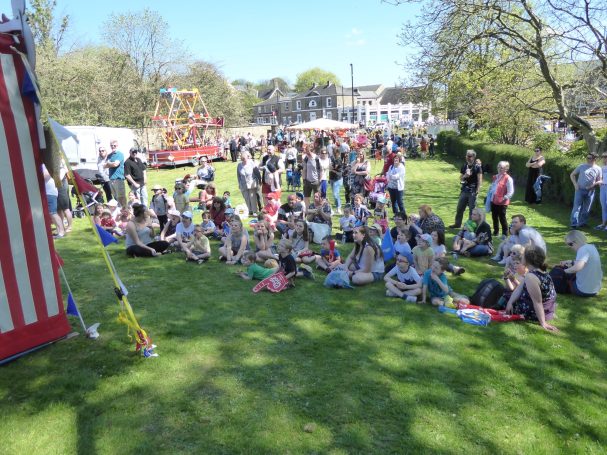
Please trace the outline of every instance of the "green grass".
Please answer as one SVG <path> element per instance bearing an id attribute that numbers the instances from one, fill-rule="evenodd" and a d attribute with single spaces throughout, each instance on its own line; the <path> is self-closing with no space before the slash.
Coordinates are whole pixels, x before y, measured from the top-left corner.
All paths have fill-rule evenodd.
<path id="1" fill-rule="evenodd" d="M 87 323 L 102 322 L 97 342 L 80 337 L 59 343 L 0 368 L 0 454 L 270 453 L 559 453 L 604 453 L 607 442 L 607 359 L 605 290 L 599 297 L 583 300 L 559 296 L 556 323 L 562 333 L 553 335 L 532 324 L 494 324 L 484 328 L 467 325 L 430 307 L 385 298 L 382 283 L 350 291 L 326 290 L 319 281 L 298 280 L 296 288 L 283 294 L 251 293 L 252 284 L 234 276 L 235 269 L 213 260 L 201 266 L 184 262 L 182 256 L 173 254 L 156 259 L 126 259 L 122 245 L 110 247 L 112 258 L 130 293 L 129 298 L 140 321 L 158 346 L 156 360 L 135 356 L 124 326 L 115 321 L 118 308 L 105 267 L 84 220 L 77 220 L 74 233 L 57 245 L 78 304 Z M 420 203 L 430 203 L 448 225 L 452 222 L 458 191 L 457 169 L 451 163 L 440 161 L 408 161 L 406 207 L 413 212 Z M 546 237 L 551 263 L 572 256 L 563 242 L 570 207 L 547 205 L 530 208 L 522 203 L 519 191 L 508 213 L 522 212 Z M 461 259 L 469 272 L 449 281 L 457 292 L 470 294 L 483 277 L 498 277 L 502 270 L 485 259 Z M 236 188 L 234 163 L 217 163 L 218 189 L 230 189 L 235 203 L 241 202 Z M 191 168 L 150 172 L 150 182 L 168 185 Z M 590 232 L 590 239 L 603 252 L 606 234 Z"/>

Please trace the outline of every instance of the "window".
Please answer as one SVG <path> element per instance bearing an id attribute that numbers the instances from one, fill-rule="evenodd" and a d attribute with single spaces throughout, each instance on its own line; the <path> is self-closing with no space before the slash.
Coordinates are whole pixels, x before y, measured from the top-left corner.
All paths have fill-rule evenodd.
<path id="1" fill-rule="evenodd" d="M 332 119 L 332 113 L 331 111 L 327 111 L 325 117 L 328 119 Z"/>
<path id="2" fill-rule="evenodd" d="M 309 105 L 310 108 L 314 108 L 317 107 L 317 103 L 316 100 L 310 100 Z"/>
<path id="3" fill-rule="evenodd" d="M 270 111 L 273 112 L 275 111 L 275 105 L 272 104 L 271 107 Z"/>
<path id="4" fill-rule="evenodd" d="M 296 101 L 296 110 L 301 110 L 301 101 L 297 100 L 299 101 Z"/>
<path id="5" fill-rule="evenodd" d="M 290 110 L 290 103 L 288 102 L 286 103 L 284 103 L 284 111 L 287 112 Z"/>
<path id="6" fill-rule="evenodd" d="M 316 120 L 317 116 L 316 118 L 316 112 L 310 112 L 309 116 L 310 120 L 311 121 Z"/>
<path id="7" fill-rule="evenodd" d="M 297 114 L 297 123 L 302 123 L 302 116 L 301 114 Z"/>
<path id="8" fill-rule="evenodd" d="M 326 107 L 331 108 L 332 106 L 332 98 L 328 97 L 326 100 Z"/>
<path id="9" fill-rule="evenodd" d="M 258 108 L 258 113 L 261 113 L 262 112 L 262 108 L 260 105 Z"/>
<path id="10" fill-rule="evenodd" d="M 283 116 L 282 119 L 282 124 L 286 124 L 287 120 L 286 121 L 286 116 Z"/>

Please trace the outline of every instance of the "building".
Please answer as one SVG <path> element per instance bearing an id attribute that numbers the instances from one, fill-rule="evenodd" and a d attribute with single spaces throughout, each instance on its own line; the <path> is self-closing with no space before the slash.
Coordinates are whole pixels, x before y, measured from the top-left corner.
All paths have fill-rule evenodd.
<path id="1" fill-rule="evenodd" d="M 268 98 L 255 105 L 253 115 L 255 122 L 260 125 L 286 125 L 306 122 L 320 118 L 326 118 L 350 122 L 362 123 L 367 126 L 386 122 L 403 124 L 425 120 L 431 117 L 431 105 L 416 102 L 417 94 L 417 89 L 393 87 L 387 88 L 380 84 L 356 87 L 337 86 L 329 81 L 324 85 L 320 86 L 315 84 L 305 92 L 297 94 L 283 94 L 277 87 L 266 94 Z"/>

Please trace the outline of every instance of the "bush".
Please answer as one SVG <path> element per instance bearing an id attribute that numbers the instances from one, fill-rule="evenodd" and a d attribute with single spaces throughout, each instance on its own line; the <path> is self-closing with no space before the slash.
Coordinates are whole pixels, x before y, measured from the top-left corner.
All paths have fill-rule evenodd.
<path id="1" fill-rule="evenodd" d="M 475 150 L 478 158 L 482 161 L 483 165 L 488 165 L 495 172 L 498 161 L 504 160 L 510 162 L 510 173 L 518 187 L 523 187 L 526 183 L 528 171 L 526 167 L 526 163 L 533 153 L 531 149 L 519 146 L 503 144 L 496 144 L 464 138 L 452 131 L 446 131 L 438 134 L 437 141 L 438 150 L 458 160 L 463 160 L 466 150 L 471 149 Z M 544 187 L 543 199 L 563 203 L 572 204 L 574 191 L 569 175 L 581 162 L 579 157 L 561 153 L 555 150 L 548 150 L 542 154 L 546 157 L 546 164 L 544 168 L 544 173 L 552 178 Z"/>
<path id="2" fill-rule="evenodd" d="M 542 132 L 537 132 L 533 138 L 532 145 L 534 149 L 540 147 L 544 153 L 555 152 L 557 151 L 557 142 L 558 136 L 556 133 Z"/>
<path id="3" fill-rule="evenodd" d="M 584 159 L 588 152 L 588 146 L 584 140 L 578 140 L 573 143 L 567 153 L 568 155 Z M 596 134 L 599 140 L 603 140 L 607 135 L 607 128 L 605 128 L 596 130 Z"/>

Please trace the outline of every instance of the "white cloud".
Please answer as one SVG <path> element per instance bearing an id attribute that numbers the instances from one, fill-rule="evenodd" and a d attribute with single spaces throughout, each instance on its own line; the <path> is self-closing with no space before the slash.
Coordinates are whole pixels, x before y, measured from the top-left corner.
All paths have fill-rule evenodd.
<path id="1" fill-rule="evenodd" d="M 366 39 L 362 37 L 363 31 L 355 27 L 354 26 L 349 33 L 345 35 L 346 40 L 345 44 L 349 47 L 360 47 L 366 45 L 367 41 Z"/>

